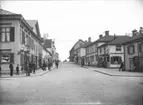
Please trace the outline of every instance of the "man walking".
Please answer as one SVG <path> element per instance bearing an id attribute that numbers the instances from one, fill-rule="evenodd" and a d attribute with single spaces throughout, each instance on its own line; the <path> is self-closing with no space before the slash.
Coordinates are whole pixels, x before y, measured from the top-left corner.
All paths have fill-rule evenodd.
<path id="1" fill-rule="evenodd" d="M 55 63 L 57 68 L 58 68 L 59 64 L 59 61 L 57 59 Z"/>
<path id="2" fill-rule="evenodd" d="M 10 76 L 13 76 L 13 64 L 11 62 L 9 66 L 10 72 Z"/>
<path id="3" fill-rule="evenodd" d="M 19 64 L 17 64 L 16 71 L 16 75 L 19 75 Z"/>
<path id="4" fill-rule="evenodd" d="M 121 70 L 122 72 L 124 69 L 124 62 L 121 62 L 120 66 L 119 71 Z"/>

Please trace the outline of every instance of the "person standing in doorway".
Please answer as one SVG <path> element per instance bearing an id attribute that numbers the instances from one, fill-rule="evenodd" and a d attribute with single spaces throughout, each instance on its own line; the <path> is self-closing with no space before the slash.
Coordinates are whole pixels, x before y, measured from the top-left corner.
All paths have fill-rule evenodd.
<path id="1" fill-rule="evenodd" d="M 17 64 L 16 71 L 16 75 L 19 75 L 19 64 Z"/>
<path id="2" fill-rule="evenodd" d="M 13 64 L 11 62 L 9 66 L 10 72 L 10 76 L 13 76 Z"/>

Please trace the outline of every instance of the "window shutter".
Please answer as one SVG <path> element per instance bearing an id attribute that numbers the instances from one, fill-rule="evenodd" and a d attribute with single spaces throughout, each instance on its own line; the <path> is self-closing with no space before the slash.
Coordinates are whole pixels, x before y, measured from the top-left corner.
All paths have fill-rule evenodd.
<path id="1" fill-rule="evenodd" d="M 16 28 L 12 27 L 10 29 L 10 41 L 13 42 L 15 41 L 15 29 Z"/>
<path id="2" fill-rule="evenodd" d="M 0 43 L 1 41 L 1 26 L 0 28 Z"/>
<path id="3" fill-rule="evenodd" d="M 10 62 L 14 63 L 14 53 L 10 53 Z"/>

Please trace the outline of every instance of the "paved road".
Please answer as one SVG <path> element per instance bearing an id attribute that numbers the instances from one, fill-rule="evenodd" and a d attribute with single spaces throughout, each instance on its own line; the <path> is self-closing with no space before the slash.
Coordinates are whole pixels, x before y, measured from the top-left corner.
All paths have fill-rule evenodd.
<path id="1" fill-rule="evenodd" d="M 102 74 L 99 73 L 92 70 L 89 70 L 85 68 L 81 68 L 80 66 L 68 63 L 63 63 L 65 64 L 60 64 L 60 65 L 59 69 L 56 69 L 42 76 L 34 77 L 21 78 L 17 78 L 5 79 L 7 78 L 0 79 L 0 104 L 3 105 L 63 105 L 70 105 L 68 104 L 77 105 L 142 105 L 143 87 L 143 78 L 141 77 L 114 77 Z"/>

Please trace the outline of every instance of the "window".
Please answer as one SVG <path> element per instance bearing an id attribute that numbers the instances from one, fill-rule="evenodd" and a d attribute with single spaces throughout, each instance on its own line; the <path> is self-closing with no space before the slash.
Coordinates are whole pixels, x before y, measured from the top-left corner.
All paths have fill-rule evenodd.
<path id="1" fill-rule="evenodd" d="M 129 45 L 128 48 L 128 54 L 134 54 L 135 52 L 135 50 L 134 45 Z"/>
<path id="2" fill-rule="evenodd" d="M 143 52 L 143 42 L 141 42 L 139 46 L 140 53 L 141 52 Z"/>
<path id="3" fill-rule="evenodd" d="M 100 53 L 102 53 L 102 48 L 100 48 Z"/>
<path id="4" fill-rule="evenodd" d="M 0 30 L 1 34 L 1 42 L 9 42 L 10 40 L 10 27 L 4 28 L 5 27 L 1 27 L 1 32 Z"/>
<path id="5" fill-rule="evenodd" d="M 9 41 L 14 42 L 14 27 L 0 27 L 0 42 L 11 42 Z"/>
<path id="6" fill-rule="evenodd" d="M 120 56 L 115 56 L 111 57 L 111 64 L 120 64 L 122 60 Z"/>
<path id="7" fill-rule="evenodd" d="M 25 44 L 25 33 L 26 32 L 22 31 L 22 44 Z"/>
<path id="8" fill-rule="evenodd" d="M 1 50 L 0 53 L 0 62 L 3 63 L 7 63 L 14 62 L 14 53 L 11 53 L 10 50 Z"/>
<path id="9" fill-rule="evenodd" d="M 116 45 L 116 51 L 121 51 L 121 45 Z"/>

